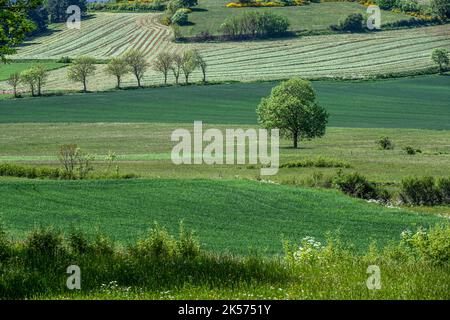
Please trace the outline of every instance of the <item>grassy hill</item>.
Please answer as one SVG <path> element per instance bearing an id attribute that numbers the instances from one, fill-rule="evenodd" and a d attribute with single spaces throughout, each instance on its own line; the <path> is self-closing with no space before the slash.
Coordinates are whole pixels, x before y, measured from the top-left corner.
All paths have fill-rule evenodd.
<path id="1" fill-rule="evenodd" d="M 344 196 L 336 191 L 318 191 L 239 180 L 230 181 L 210 180 L 139 180 L 135 181 L 80 181 L 76 182 L 40 181 L 5 181 L 0 184 L 0 218 L 18 237 L 35 226 L 44 225 L 53 225 L 66 230 L 76 226 L 93 233 L 97 227 L 115 239 L 124 243 L 134 240 L 141 235 L 156 221 L 176 233 L 180 219 L 189 227 L 197 231 L 206 248 L 223 252 L 227 250 L 237 253 L 247 253 L 250 247 L 273 254 L 282 252 L 281 239 L 300 241 L 304 236 L 313 236 L 322 240 L 325 232 L 339 230 L 344 241 L 350 241 L 363 251 L 373 239 L 380 245 L 399 238 L 399 234 L 406 228 L 415 228 L 420 225 L 426 226 L 442 220 L 438 217 L 412 214 L 398 209 L 388 209 Z"/>
<path id="2" fill-rule="evenodd" d="M 199 120 L 212 124 L 257 124 L 255 110 L 261 98 L 269 94 L 271 89 L 276 83 L 231 84 L 208 86 L 194 86 L 122 91 L 110 93 L 99 93 L 84 95 L 79 94 L 75 95 L 32 99 L 7 100 L 0 102 L 0 123 L 51 122 L 136 122 L 188 123 Z M 450 97 L 450 76 L 427 76 L 392 80 L 360 82 L 313 82 L 319 101 L 331 114 L 329 126 L 344 127 L 450 129 L 450 111 L 448 104 Z"/>

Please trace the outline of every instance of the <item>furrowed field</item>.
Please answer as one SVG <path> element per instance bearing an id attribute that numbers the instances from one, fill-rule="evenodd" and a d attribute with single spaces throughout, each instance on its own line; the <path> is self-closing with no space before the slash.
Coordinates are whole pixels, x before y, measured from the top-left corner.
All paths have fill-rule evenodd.
<path id="1" fill-rule="evenodd" d="M 107 59 L 118 56 L 129 49 L 137 49 L 143 51 L 151 63 L 159 52 L 176 52 L 195 47 L 200 51 L 208 65 L 208 81 L 245 81 L 285 79 L 294 76 L 299 76 L 312 79 L 334 77 L 351 79 L 356 78 L 365 78 L 390 73 L 424 72 L 431 67 L 430 52 L 435 48 L 450 48 L 450 25 L 427 27 L 410 30 L 396 30 L 373 33 L 349 34 L 335 34 L 319 36 L 310 36 L 283 40 L 213 43 L 200 43 L 184 44 L 172 42 L 169 28 L 158 23 L 158 14 L 147 14 L 96 13 L 84 22 L 81 30 L 56 29 L 51 35 L 35 38 L 20 49 L 14 59 L 58 59 L 64 56 L 76 57 L 82 55 L 88 55 L 100 59 Z M 52 71 L 45 90 L 74 90 L 78 86 L 67 80 L 67 68 Z M 102 90 L 114 88 L 115 84 L 114 78 L 105 73 L 106 64 L 99 64 L 96 73 L 89 80 L 91 90 Z M 162 84 L 161 75 L 149 69 L 143 80 L 145 85 Z M 135 81 L 131 75 L 123 77 L 123 83 L 126 87 L 135 85 Z M 192 76 L 192 81 L 199 81 L 202 77 L 197 70 Z M 0 89 L 9 89 L 8 84 L 0 82 Z M 169 82 L 173 80 L 169 75 Z"/>

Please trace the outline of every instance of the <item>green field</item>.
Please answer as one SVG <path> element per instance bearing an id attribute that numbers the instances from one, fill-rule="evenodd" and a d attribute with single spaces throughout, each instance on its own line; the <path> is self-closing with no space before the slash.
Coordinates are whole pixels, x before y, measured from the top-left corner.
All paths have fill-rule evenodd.
<path id="1" fill-rule="evenodd" d="M 113 238 L 123 243 L 131 241 L 144 234 L 154 221 L 166 226 L 172 233 L 176 233 L 180 220 L 185 221 L 186 226 L 197 231 L 206 248 L 218 251 L 230 251 L 236 253 L 247 253 L 252 248 L 272 254 L 282 252 L 282 237 L 298 241 L 307 235 L 322 239 L 327 231 L 340 231 L 343 240 L 353 242 L 363 251 L 373 239 L 381 245 L 391 240 L 397 240 L 400 233 L 407 228 L 415 229 L 419 225 L 430 225 L 442 220 L 434 216 L 422 216 L 395 209 L 387 209 L 344 196 L 336 191 L 319 191 L 247 181 L 171 180 L 140 180 L 135 181 L 84 181 L 76 182 L 38 181 L 32 182 L 12 181 L 0 183 L 0 195 L 3 200 L 0 205 L 0 217 L 8 229 L 20 235 L 36 226 L 53 225 L 67 230 L 75 226 L 91 232 L 97 227 Z"/>
<path id="2" fill-rule="evenodd" d="M 53 122 L 115 122 L 188 123 L 199 119 L 210 124 L 256 124 L 256 115 L 255 110 L 261 98 L 268 95 L 271 89 L 277 83 L 234 84 L 164 88 L 54 97 L 47 97 L 36 99 L 4 100 L 0 104 L 0 123 L 22 123 L 33 122 L 38 123 Z M 313 82 L 319 101 L 331 114 L 329 125 L 335 127 L 450 129 L 450 76 L 427 76 L 392 80 L 359 82 Z"/>
<path id="3" fill-rule="evenodd" d="M 245 11 L 256 11 L 260 12 L 267 11 L 271 11 L 286 17 L 290 20 L 292 31 L 315 30 L 327 30 L 332 24 L 338 24 L 340 20 L 352 13 L 357 13 L 366 14 L 366 7 L 358 3 L 344 2 L 311 3 L 310 5 L 295 7 L 261 8 L 227 8 L 226 5 L 231 0 L 202 0 L 199 4 L 189 16 L 189 21 L 193 24 L 182 27 L 182 32 L 184 36 L 193 36 L 198 34 L 203 31 L 208 31 L 212 34 L 219 34 L 219 28 L 226 18 L 239 14 Z M 400 20 L 410 19 L 411 17 L 405 14 L 396 14 L 389 11 L 382 11 L 383 20 L 383 24 L 394 22 Z"/>
<path id="4" fill-rule="evenodd" d="M 43 62 L 35 61 L 26 61 L 21 62 L 13 62 L 5 64 L 0 63 L 0 81 L 7 80 L 10 75 L 15 73 L 19 73 L 25 70 L 37 65 L 37 64 L 41 64 L 47 70 L 53 70 L 65 67 L 67 64 L 55 62 L 41 61 Z"/>
<path id="5" fill-rule="evenodd" d="M 117 163 L 122 173 L 134 173 L 147 178 L 191 179 L 195 178 L 210 179 L 232 179 L 236 176 L 251 179 L 257 179 L 260 173 L 259 167 L 249 167 L 244 165 L 198 166 L 177 166 L 172 163 L 170 157 L 174 144 L 169 137 L 175 128 L 183 128 L 192 130 L 192 123 L 181 124 L 121 124 L 117 123 L 79 124 L 44 124 L 0 124 L 0 162 L 16 162 L 39 166 L 60 166 L 57 157 L 60 145 L 75 143 L 85 151 L 96 155 L 95 169 L 100 173 L 104 169 L 104 159 L 110 150 L 117 154 Z M 280 163 L 322 157 L 346 161 L 352 166 L 344 172 L 357 171 L 365 175 L 373 181 L 389 185 L 393 184 L 397 185 L 404 178 L 410 175 L 444 177 L 450 172 L 450 131 L 407 129 L 375 129 L 329 128 L 324 138 L 300 142 L 301 149 L 296 150 L 291 148 L 291 141 L 281 140 Z M 277 175 L 268 178 L 279 183 L 300 184 L 313 174 L 319 172 L 328 177 L 336 174 L 337 168 L 313 168 L 282 168 Z M 395 146 L 395 150 L 381 151 L 374 142 L 382 136 L 390 136 Z M 422 149 L 422 153 L 414 156 L 407 156 L 403 150 L 407 145 Z M 222 130 L 237 127 L 229 125 L 213 126 Z M 450 212 L 450 208 L 435 209 L 439 213 Z"/>

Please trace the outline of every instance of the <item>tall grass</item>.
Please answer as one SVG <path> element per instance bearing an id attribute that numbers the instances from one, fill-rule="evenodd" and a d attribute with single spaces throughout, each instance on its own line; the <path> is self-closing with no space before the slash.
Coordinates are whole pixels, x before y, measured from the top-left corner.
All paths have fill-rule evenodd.
<path id="1" fill-rule="evenodd" d="M 156 223 L 142 240 L 125 248 L 119 247 L 100 233 L 91 238 L 79 230 L 74 230 L 66 237 L 53 228 L 42 228 L 31 231 L 25 241 L 11 241 L 6 232 L 0 229 L 0 299 L 22 299 L 27 298 L 50 299 L 68 298 L 87 299 L 213 299 L 217 298 L 240 299 L 444 299 L 450 299 L 450 227 L 446 225 L 416 232 L 404 231 L 401 243 L 393 244 L 379 252 L 374 245 L 365 255 L 356 255 L 349 245 L 345 245 L 336 237 L 329 236 L 327 243 L 321 244 L 311 238 L 303 239 L 299 246 L 285 243 L 285 256 L 268 258 L 256 253 L 243 257 L 204 251 L 195 235 L 181 227 L 179 237 L 174 237 Z M 81 290 L 69 291 L 66 286 L 66 268 L 70 265 L 78 265 L 81 270 Z M 369 290 L 366 285 L 367 267 L 374 264 L 380 266 L 382 286 L 380 290 Z"/>

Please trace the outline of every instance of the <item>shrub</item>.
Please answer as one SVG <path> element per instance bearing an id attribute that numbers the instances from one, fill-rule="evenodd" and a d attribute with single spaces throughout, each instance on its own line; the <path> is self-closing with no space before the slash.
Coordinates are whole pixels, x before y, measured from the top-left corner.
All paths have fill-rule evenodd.
<path id="1" fill-rule="evenodd" d="M 394 147 L 392 141 L 388 138 L 390 137 L 384 136 L 386 137 L 382 137 L 376 142 L 380 148 L 380 149 L 385 150 L 390 150 L 394 149 Z"/>
<path id="2" fill-rule="evenodd" d="M 39 178 L 44 178 L 57 179 L 63 177 L 63 174 L 59 169 L 55 168 L 37 168 L 13 164 L 9 164 L 3 163 L 5 164 L 0 164 L 0 176 L 6 176 L 24 178 L 34 179 Z"/>
<path id="3" fill-rule="evenodd" d="M 4 226 L 0 224 L 0 266 L 2 262 L 10 256 L 11 249 L 10 246 L 11 245 L 7 238 L 7 234 L 4 229 L 3 227 Z"/>
<path id="4" fill-rule="evenodd" d="M 399 196 L 402 203 L 410 205 L 435 205 L 441 203 L 441 196 L 439 191 L 435 184 L 435 181 L 433 177 L 427 177 L 419 178 L 412 177 L 401 180 L 401 186 Z"/>
<path id="5" fill-rule="evenodd" d="M 199 242 L 195 235 L 192 231 L 186 231 L 182 222 L 180 224 L 179 240 L 177 242 L 177 250 L 179 254 L 183 257 L 189 258 L 193 258 L 199 256 L 201 250 Z"/>
<path id="6" fill-rule="evenodd" d="M 234 39 L 249 38 L 262 38 L 272 36 L 279 36 L 285 34 L 289 27 L 289 20 L 270 11 L 261 13 L 259 12 L 246 12 L 240 15 L 231 17 L 225 20 L 220 28 L 226 38 Z"/>
<path id="7" fill-rule="evenodd" d="M 414 155 L 418 153 L 419 153 L 423 152 L 419 149 L 414 148 L 410 146 L 407 146 L 402 149 L 409 155 Z"/>
<path id="8" fill-rule="evenodd" d="M 356 32 L 360 32 L 364 30 L 364 18 L 362 14 L 358 13 L 348 15 L 345 19 L 345 20 L 341 21 L 338 26 L 331 26 L 332 30 L 343 31 Z"/>
<path id="9" fill-rule="evenodd" d="M 288 168 L 307 167 L 330 168 L 349 168 L 351 167 L 349 163 L 348 162 L 335 159 L 320 157 L 319 157 L 315 159 L 309 159 L 296 161 L 292 161 L 285 163 L 280 166 L 282 168 Z"/>
<path id="10" fill-rule="evenodd" d="M 135 249 L 135 253 L 143 257 L 148 257 L 156 259 L 161 260 L 172 258 L 176 256 L 177 250 L 177 244 L 175 240 L 168 232 L 165 228 L 161 227 L 155 222 L 153 226 L 149 231 L 148 237 L 142 240 L 138 241 Z"/>
<path id="11" fill-rule="evenodd" d="M 441 196 L 442 202 L 446 204 L 450 204 L 450 178 L 440 178 L 437 183 L 437 187 L 439 191 Z"/>
<path id="12" fill-rule="evenodd" d="M 64 56 L 60 58 L 57 62 L 61 63 L 65 63 L 68 64 L 72 62 L 72 59 L 71 58 L 67 56 Z"/>
<path id="13" fill-rule="evenodd" d="M 77 254 L 83 254 L 87 253 L 91 251 L 91 247 L 89 242 L 85 235 L 81 230 L 77 229 L 71 231 L 68 237 L 68 241 L 69 247 L 71 251 Z"/>
<path id="14" fill-rule="evenodd" d="M 334 183 L 338 189 L 348 195 L 359 198 L 366 199 L 377 199 L 377 191 L 375 185 L 367 180 L 367 178 L 358 173 L 352 173 L 343 175 L 339 175 L 334 179 Z"/>
<path id="15" fill-rule="evenodd" d="M 404 233 L 403 244 L 410 248 L 414 252 L 418 255 L 421 260 L 439 265 L 447 265 L 450 261 L 450 227 L 447 225 L 437 225 L 427 231 L 421 227 L 414 235 L 410 232 Z"/>
<path id="16" fill-rule="evenodd" d="M 25 246 L 28 253 L 35 257 L 38 256 L 54 257 L 63 251 L 62 234 L 58 231 L 50 227 L 46 228 L 39 228 L 32 231 L 28 236 L 25 242 Z"/>

